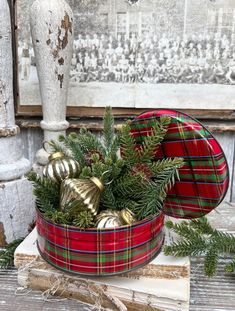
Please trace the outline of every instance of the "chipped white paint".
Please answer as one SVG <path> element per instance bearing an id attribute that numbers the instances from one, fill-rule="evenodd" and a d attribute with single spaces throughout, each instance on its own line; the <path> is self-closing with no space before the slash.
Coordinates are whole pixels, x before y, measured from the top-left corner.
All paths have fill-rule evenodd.
<path id="1" fill-rule="evenodd" d="M 9 243 L 10 242 L 20 237 L 25 237 L 28 232 L 28 226 L 32 221 L 34 217 L 35 213 L 34 204 L 34 198 L 32 194 L 32 186 L 30 182 L 25 178 L 20 179 L 16 180 L 5 183 L 0 183 L 0 222 L 2 225 L 5 233 L 1 232 L 0 235 L 5 235 L 5 242 Z M 3 240 L 3 236 L 1 239 Z"/>
<path id="2" fill-rule="evenodd" d="M 39 80 L 43 114 L 43 120 L 40 125 L 44 131 L 44 140 L 56 139 L 59 134 L 64 134 L 69 124 L 65 118 L 67 101 L 70 65 L 72 56 L 73 40 L 73 14 L 69 5 L 63 0 L 35 0 L 31 7 L 30 22 L 33 42 L 36 58 L 37 69 Z M 47 163 L 48 154 L 42 149 L 37 152 L 37 159 L 38 163 L 43 165 Z"/>
<path id="3" fill-rule="evenodd" d="M 10 242 L 15 239 L 26 236 L 28 224 L 32 221 L 34 210 L 34 200 L 31 186 L 27 180 L 21 177 L 29 170 L 31 166 L 29 161 L 23 157 L 22 141 L 19 132 L 19 128 L 15 124 L 13 96 L 13 71 L 12 48 L 10 11 L 7 0 L 0 0 L 0 229 L 0 245 Z"/>
<path id="4" fill-rule="evenodd" d="M 0 0 L 0 77 L 0 181 L 6 181 L 21 177 L 24 173 L 28 171 L 30 167 L 29 161 L 23 158 L 19 140 L 15 135 L 19 133 L 19 129 L 15 124 L 13 94 L 13 68 L 12 51 L 11 28 L 10 12 L 7 0 Z"/>
<path id="5" fill-rule="evenodd" d="M 13 94 L 12 90 L 13 86 L 12 84 L 13 78 L 12 63 L 11 28 L 10 15 L 9 8 L 7 0 L 0 0 L 0 53 L 0 106 L 0 130 L 12 129 L 13 132 L 17 132 L 17 128 L 15 124 L 14 112 L 13 99 Z"/>

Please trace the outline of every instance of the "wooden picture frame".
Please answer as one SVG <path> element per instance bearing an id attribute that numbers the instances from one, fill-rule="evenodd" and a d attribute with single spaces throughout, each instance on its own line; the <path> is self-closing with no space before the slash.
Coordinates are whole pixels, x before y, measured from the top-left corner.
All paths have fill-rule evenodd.
<path id="1" fill-rule="evenodd" d="M 156 63 L 160 71 L 163 65 L 168 66 L 169 58 L 164 57 L 164 63 L 159 66 L 160 52 L 158 46 L 162 41 L 163 51 L 169 46 L 175 59 L 179 52 L 173 53 L 173 47 L 179 43 L 178 49 L 184 40 L 187 44 L 187 49 L 198 49 L 199 38 L 201 34 L 204 53 L 208 54 L 207 45 L 212 43 L 214 54 L 216 35 L 222 47 L 222 39 L 229 39 L 230 49 L 229 61 L 231 64 L 235 53 L 232 49 L 232 42 L 235 42 L 235 3 L 225 0 L 217 2 L 208 0 L 204 8 L 192 0 L 184 0 L 180 1 L 172 0 L 163 1 L 151 0 L 140 0 L 132 5 L 129 0 L 103 0 L 99 1 L 87 0 L 87 9 L 79 7 L 79 2 L 75 0 L 68 0 L 74 9 L 75 27 L 75 53 L 74 62 L 71 66 L 71 79 L 77 80 L 70 83 L 70 96 L 67 109 L 67 117 L 101 117 L 106 105 L 111 105 L 115 115 L 122 117 L 135 115 L 148 109 L 161 108 L 173 108 L 181 110 L 200 118 L 227 119 L 235 119 L 235 98 L 233 94 L 233 71 L 232 64 L 216 68 L 218 77 L 213 72 L 213 84 L 208 72 L 211 68 L 207 59 L 207 72 L 205 69 L 205 83 L 199 80 L 202 74 L 192 69 L 190 73 L 177 74 L 173 77 L 174 66 L 165 75 L 159 72 L 151 77 L 150 73 L 152 64 Z M 16 30 L 14 37 L 15 81 L 15 94 L 16 112 L 17 116 L 41 116 L 42 112 L 39 102 L 39 92 L 36 98 L 35 93 L 37 92 L 35 59 L 31 58 L 29 63 L 35 77 L 31 84 L 22 79 L 22 42 L 23 34 L 27 27 L 29 37 L 29 19 L 28 19 L 30 0 L 12 0 L 12 10 L 13 26 Z M 83 68 L 85 78 L 81 78 L 81 69 L 77 69 L 78 63 L 82 62 L 84 67 L 84 57 L 88 52 L 90 59 L 94 53 L 91 42 L 99 41 L 99 48 L 102 37 L 106 43 L 105 48 L 103 62 L 107 62 L 106 58 L 108 49 L 113 50 L 115 55 L 121 41 L 120 53 L 128 43 L 129 52 L 122 63 L 122 79 L 118 81 L 118 73 L 111 76 L 111 71 L 108 72 L 109 78 L 103 82 L 106 76 L 98 71 L 98 76 L 93 80 L 97 73 Z M 136 64 L 141 44 L 149 39 L 153 44 L 155 35 L 157 39 L 154 52 L 149 54 L 144 66 L 145 73 L 143 78 L 137 71 L 132 82 L 129 74 L 128 81 L 125 74 L 125 65 L 130 70 L 131 45 L 136 40 L 137 47 L 135 51 L 134 67 L 138 69 Z M 201 25 L 205 17 L 207 16 L 207 30 L 214 39 L 206 41 L 206 31 L 202 32 L 206 25 Z M 24 10 L 23 18 L 19 16 L 22 3 L 28 8 Z M 141 57 L 144 61 L 146 49 L 142 49 Z M 223 82 L 219 81 L 220 77 L 219 69 L 221 69 Z M 25 57 L 32 52 L 32 47 L 30 51 L 25 51 Z M 176 34 L 180 34 L 180 42 L 176 43 L 178 39 Z M 227 78 L 230 70 L 232 79 Z M 227 27 L 223 22 L 223 17 L 227 22 Z M 78 55 L 83 54 L 81 62 Z M 103 63 L 96 67 L 102 69 Z M 25 26 L 21 24 L 24 17 Z M 192 79 L 191 83 L 188 83 L 187 79 Z M 168 14 L 170 8 L 172 17 Z M 175 39 L 169 39 L 173 34 Z M 115 41 L 110 47 L 111 40 Z M 96 19 L 94 12 L 98 12 Z M 18 49 L 21 44 L 21 53 Z M 94 63 L 99 61 L 98 56 Z M 219 51 L 221 58 L 223 52 Z M 200 33 L 196 38 L 195 33 Z M 187 64 L 190 68 L 194 65 Z M 158 10 L 160 15 L 156 15 Z M 165 30 L 165 34 L 160 35 Z M 192 82 L 194 78 L 197 82 Z M 162 77 L 163 81 L 158 80 Z"/>

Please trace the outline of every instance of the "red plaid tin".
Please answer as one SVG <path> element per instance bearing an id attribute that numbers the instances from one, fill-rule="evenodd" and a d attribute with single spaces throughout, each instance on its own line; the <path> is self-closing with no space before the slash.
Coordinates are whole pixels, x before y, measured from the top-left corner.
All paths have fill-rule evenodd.
<path id="1" fill-rule="evenodd" d="M 72 226 L 55 224 L 45 219 L 42 213 L 38 210 L 36 219 L 38 234 L 37 246 L 41 255 L 48 263 L 57 268 L 70 273 L 89 276 L 105 276 L 122 274 L 141 267 L 153 260 L 160 252 L 164 239 L 164 213 L 173 217 L 188 218 L 200 217 L 214 209 L 223 199 L 227 191 L 229 180 L 228 165 L 222 149 L 217 141 L 205 127 L 196 120 L 182 113 L 172 110 L 167 109 L 163 110 L 156 110 L 145 113 L 134 119 L 131 124 L 131 131 L 136 141 L 137 148 L 142 142 L 144 136 L 151 135 L 151 129 L 155 120 L 163 115 L 171 116 L 171 122 L 166 137 L 156 153 L 156 159 L 183 157 L 185 161 L 185 165 L 179 171 L 180 178 L 169 192 L 165 202 L 163 211 L 159 214 L 128 226 L 109 229 L 92 229 L 82 230 Z"/>
<path id="2" fill-rule="evenodd" d="M 58 225 L 46 220 L 41 212 L 37 209 L 37 219 L 36 217 L 38 236 L 37 243 L 38 249 L 42 257 L 50 264 L 55 267 L 64 271 L 80 275 L 95 276 L 104 276 L 121 274 L 136 269 L 145 265 L 154 259 L 160 251 L 164 240 L 164 233 L 163 231 L 164 217 L 162 212 L 161 214 L 130 225 L 111 229 L 93 229 L 81 230 L 76 227 L 62 225 Z"/>

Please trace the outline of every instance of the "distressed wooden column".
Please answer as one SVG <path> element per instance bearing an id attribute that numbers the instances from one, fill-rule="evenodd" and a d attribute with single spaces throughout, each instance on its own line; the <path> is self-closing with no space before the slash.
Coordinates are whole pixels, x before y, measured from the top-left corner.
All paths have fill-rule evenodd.
<path id="1" fill-rule="evenodd" d="M 7 0 L 0 0 L 0 247 L 6 243 L 11 241 L 18 237 L 26 235 L 28 225 L 32 220 L 34 212 L 33 204 L 34 202 L 30 183 L 22 176 L 29 171 L 31 166 L 29 161 L 23 157 L 21 138 L 19 134 L 19 128 L 15 125 L 13 94 L 13 70 L 12 47 L 12 37 L 10 11 Z"/>
<path id="2" fill-rule="evenodd" d="M 56 139 L 60 134 L 64 134 L 69 125 L 66 119 L 66 109 L 68 89 L 70 65 L 72 56 L 73 42 L 73 14 L 71 9 L 65 0 L 35 0 L 31 7 L 30 21 L 33 44 L 35 52 L 37 69 L 39 80 L 43 114 L 43 119 L 41 122 L 41 127 L 44 131 L 44 140 Z M 48 154 L 41 148 L 37 153 L 37 162 L 42 165 L 46 164 L 48 160 Z"/>

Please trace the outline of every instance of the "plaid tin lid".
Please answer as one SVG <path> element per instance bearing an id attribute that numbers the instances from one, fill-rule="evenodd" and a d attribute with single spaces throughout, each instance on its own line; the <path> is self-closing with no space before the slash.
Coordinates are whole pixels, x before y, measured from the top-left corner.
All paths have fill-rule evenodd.
<path id="1" fill-rule="evenodd" d="M 178 218 L 198 218 L 208 213 L 218 206 L 225 196 L 229 185 L 229 173 L 227 161 L 223 151 L 220 145 L 210 132 L 197 120 L 181 112 L 168 109 L 158 109 L 152 111 L 146 112 L 135 118 L 131 123 L 131 131 L 136 141 L 136 145 L 141 144 L 144 136 L 151 134 L 151 129 L 155 120 L 163 116 L 169 116 L 172 118 L 165 138 L 155 156 L 156 160 L 167 158 L 181 157 L 184 158 L 185 164 L 179 171 L 180 178 L 169 191 L 165 201 L 163 210 L 166 215 L 172 216 Z"/>

